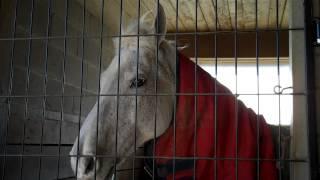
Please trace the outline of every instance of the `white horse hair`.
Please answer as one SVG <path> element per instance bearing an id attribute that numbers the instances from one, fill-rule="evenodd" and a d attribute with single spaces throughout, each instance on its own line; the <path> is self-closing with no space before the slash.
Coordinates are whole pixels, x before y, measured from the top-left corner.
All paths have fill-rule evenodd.
<path id="1" fill-rule="evenodd" d="M 175 91 L 175 63 L 176 50 L 175 45 L 165 39 L 166 27 L 166 18 L 161 4 L 156 17 L 152 13 L 148 13 L 140 18 L 140 34 L 144 34 L 148 36 L 139 36 L 139 44 L 136 37 L 123 37 L 114 39 L 115 51 L 115 55 L 109 67 L 101 75 L 101 94 L 106 95 L 100 97 L 100 99 L 94 106 L 87 116 L 81 128 L 79 137 L 75 141 L 70 153 L 71 157 L 71 166 L 78 179 L 89 180 L 96 178 L 98 180 L 111 179 L 114 169 L 114 165 L 119 166 L 129 157 L 133 154 L 135 148 L 140 147 L 147 141 L 162 134 L 169 126 L 171 120 L 174 107 L 174 96 L 157 96 L 157 100 L 155 94 L 157 85 L 157 93 L 164 93 L 173 94 Z M 136 34 L 137 23 L 130 25 L 124 32 L 127 34 Z M 159 36 L 150 36 L 150 34 L 162 34 Z M 136 96 L 136 92 L 141 95 Z M 119 92 L 119 96 L 115 95 Z M 76 155 L 80 155 L 79 159 Z"/>

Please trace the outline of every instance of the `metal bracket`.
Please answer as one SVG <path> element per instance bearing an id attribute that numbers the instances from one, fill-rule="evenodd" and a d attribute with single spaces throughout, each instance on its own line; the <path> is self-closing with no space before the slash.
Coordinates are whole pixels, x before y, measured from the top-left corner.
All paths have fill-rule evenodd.
<path id="1" fill-rule="evenodd" d="M 313 23 L 313 42 L 314 46 L 318 46 L 319 48 L 320 44 L 320 18 L 314 18 Z"/>
<path id="2" fill-rule="evenodd" d="M 274 93 L 279 95 L 280 94 L 284 94 L 284 91 L 289 89 L 293 89 L 293 87 L 283 87 L 285 88 L 281 87 L 283 86 L 278 85 L 274 86 Z"/>

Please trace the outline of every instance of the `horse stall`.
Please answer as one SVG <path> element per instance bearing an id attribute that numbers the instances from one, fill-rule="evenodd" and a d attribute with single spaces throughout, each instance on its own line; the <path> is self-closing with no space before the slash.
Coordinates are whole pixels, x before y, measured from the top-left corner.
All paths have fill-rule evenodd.
<path id="1" fill-rule="evenodd" d="M 320 77 L 317 70 L 320 66 L 319 62 L 320 28 L 320 3 L 316 0 L 141 0 L 0 0 L 0 176 L 2 180 L 111 179 L 277 179 L 282 180 L 319 179 L 318 135 L 319 129 Z M 195 87 L 190 91 L 183 91 L 185 86 Z M 203 87 L 211 90 L 199 90 Z"/>

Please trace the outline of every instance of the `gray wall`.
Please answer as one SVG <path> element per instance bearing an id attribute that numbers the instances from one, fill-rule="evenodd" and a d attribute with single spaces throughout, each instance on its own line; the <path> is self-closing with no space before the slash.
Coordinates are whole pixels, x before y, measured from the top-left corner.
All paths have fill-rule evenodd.
<path id="1" fill-rule="evenodd" d="M 52 0 L 49 33 L 50 37 L 47 41 L 46 37 L 48 18 L 48 1 L 35 0 L 33 15 L 32 38 L 30 38 L 31 10 L 31 0 L 20 0 L 17 11 L 16 27 L 15 42 L 13 40 L 15 0 L 1 0 L 0 13 L 0 53 L 1 57 L 0 64 L 0 148 L 1 155 L 5 149 L 7 154 L 21 154 L 24 147 L 23 154 L 39 154 L 41 150 L 39 144 L 43 142 L 42 155 L 57 155 L 59 151 L 58 144 L 62 144 L 61 148 L 60 169 L 59 177 L 65 177 L 71 175 L 69 161 L 67 155 L 71 146 L 77 134 L 79 119 L 83 119 L 96 101 L 95 95 L 98 89 L 99 67 L 100 54 L 102 54 L 102 70 L 106 68 L 112 56 L 113 51 L 110 37 L 102 38 L 102 51 L 99 37 L 102 25 L 99 17 L 95 17 L 86 11 L 85 18 L 86 26 L 82 25 L 83 7 L 73 0 L 69 1 L 67 25 L 67 36 L 73 37 L 66 40 L 66 57 L 64 57 L 65 4 L 65 0 Z M 34 156 L 22 158 L 14 156 L 6 158 L 5 179 L 15 180 L 20 178 L 20 169 L 23 165 L 22 176 L 26 179 L 33 179 L 38 176 L 40 162 L 38 157 Z M 58 158 L 55 156 L 42 158 L 40 179 L 56 179 L 58 168 Z M 83 94 L 88 95 L 82 98 L 82 108 L 80 113 L 81 71 L 82 62 L 83 64 Z M 2 167 L 4 163 L 4 157 L 0 156 L 0 177 L 2 177 Z M 62 83 L 64 61 L 65 63 L 65 84 Z M 82 39 L 82 29 L 88 38 Z M 12 77 L 12 89 L 9 93 L 10 85 L 10 77 Z M 105 33 L 109 30 L 107 25 L 103 25 Z M 63 89 L 65 97 L 63 103 L 61 97 Z M 44 104 L 43 94 L 48 95 Z M 25 89 L 29 80 L 29 90 Z M 8 110 L 10 106 L 10 118 L 8 118 Z M 7 99 L 8 94 L 15 97 Z M 13 57 L 11 55 L 11 51 L 14 46 Z M 9 68 L 12 61 L 13 69 Z M 61 121 L 62 114 L 65 121 Z M 29 98 L 23 98 L 28 94 Z M 60 136 L 60 126 L 62 127 Z M 22 147 L 22 143 L 27 144 Z M 31 42 L 31 48 L 28 47 Z"/>

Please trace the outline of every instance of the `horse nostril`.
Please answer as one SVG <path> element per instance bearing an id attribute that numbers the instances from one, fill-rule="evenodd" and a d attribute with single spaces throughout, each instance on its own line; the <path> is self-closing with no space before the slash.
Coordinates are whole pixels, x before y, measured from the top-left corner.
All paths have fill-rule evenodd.
<path id="1" fill-rule="evenodd" d="M 87 163 L 87 165 L 85 170 L 85 174 L 87 174 L 93 170 L 94 169 L 94 165 L 95 161 L 93 157 L 90 157 Z"/>

